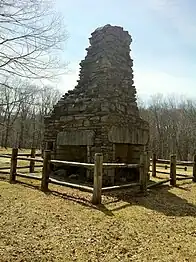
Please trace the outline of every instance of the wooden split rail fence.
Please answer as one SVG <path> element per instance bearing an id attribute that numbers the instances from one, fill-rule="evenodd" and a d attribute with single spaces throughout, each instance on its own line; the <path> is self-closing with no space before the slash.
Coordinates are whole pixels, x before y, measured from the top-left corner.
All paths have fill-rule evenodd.
<path id="1" fill-rule="evenodd" d="M 36 154 L 34 149 L 31 150 L 31 154 L 18 154 L 18 148 L 12 148 L 12 154 L 6 154 L 0 155 L 0 158 L 11 158 L 10 172 L 4 170 L 10 167 L 0 167 L 0 173 L 9 174 L 9 182 L 12 183 L 16 182 L 16 176 L 24 178 L 33 179 L 41 181 L 41 190 L 45 192 L 48 191 L 49 183 L 73 188 L 85 191 L 92 193 L 92 204 L 101 204 L 101 197 L 102 193 L 111 191 L 116 190 L 125 189 L 138 186 L 140 188 L 141 192 L 145 193 L 148 189 L 169 182 L 171 186 L 176 186 L 176 180 L 192 179 L 196 183 L 196 156 L 194 157 L 194 161 L 176 161 L 176 156 L 172 154 L 170 161 L 162 159 L 157 159 L 155 154 L 153 154 L 153 158 L 151 159 L 152 175 L 155 178 L 157 173 L 168 174 L 170 178 L 151 184 L 147 184 L 148 170 L 148 154 L 145 152 L 141 154 L 139 164 L 111 163 L 103 163 L 103 155 L 99 153 L 95 154 L 95 159 L 94 163 L 83 163 L 66 161 L 56 160 L 51 160 L 51 152 L 48 150 L 44 151 L 44 158 L 37 158 L 37 156 L 41 156 L 41 154 Z M 51 168 L 50 170 L 51 164 L 56 165 L 60 164 L 64 165 L 71 166 L 83 167 L 94 171 L 94 178 L 93 187 L 60 181 L 56 179 L 50 178 Z M 132 183 L 128 184 L 105 187 L 102 187 L 103 169 L 112 169 L 114 168 L 139 168 L 139 182 Z M 193 166 L 193 171 L 192 176 L 182 174 L 178 174 L 176 171 L 178 165 L 179 166 L 184 169 L 183 166 L 188 167 Z M 30 162 L 30 166 L 17 166 L 17 162 L 21 160 Z M 34 175 L 36 167 L 42 167 L 42 176 L 40 177 Z M 165 169 L 169 163 L 170 172 L 166 172 L 157 170 L 157 167 L 164 167 L 163 164 L 165 164 Z M 22 169 L 22 168 L 26 169 L 29 168 L 29 174 L 25 174 L 17 172 L 17 169 Z M 35 165 L 36 162 L 42 165 Z"/>
<path id="2" fill-rule="evenodd" d="M 0 168 L 0 172 L 5 174 L 9 173 L 9 182 L 12 183 L 16 182 L 16 176 L 24 178 L 40 180 L 41 182 L 41 190 L 45 192 L 48 190 L 49 183 L 57 185 L 65 186 L 86 191 L 93 194 L 92 199 L 93 204 L 101 204 L 101 194 L 105 192 L 138 186 L 140 187 L 141 192 L 145 193 L 147 189 L 148 159 L 147 153 L 141 154 L 140 160 L 140 164 L 111 163 L 103 163 L 103 155 L 99 153 L 95 154 L 95 159 L 94 163 L 83 163 L 66 161 L 56 160 L 51 160 L 51 153 L 48 149 L 44 151 L 44 158 L 36 158 L 35 150 L 32 150 L 30 155 L 25 154 L 25 155 L 18 154 L 18 149 L 13 147 L 11 155 L 6 154 L 0 156 L 2 158 L 11 158 L 10 172 L 4 172 L 3 169 L 8 169 L 8 167 Z M 71 166 L 83 167 L 87 169 L 94 170 L 93 187 L 60 181 L 49 177 L 51 172 L 50 168 L 51 164 L 59 164 Z M 140 175 L 138 183 L 133 183 L 122 185 L 107 187 L 102 187 L 103 169 L 112 169 L 114 168 L 139 168 L 139 173 Z M 34 172 L 36 162 L 42 163 L 42 177 L 35 176 L 30 173 Z M 30 166 L 20 167 L 17 166 L 17 162 L 21 160 L 30 161 Z M 24 168 L 29 168 L 30 174 L 25 174 L 17 172 L 17 169 Z"/>
<path id="3" fill-rule="evenodd" d="M 177 155 L 171 155 L 170 160 L 161 159 L 157 159 L 156 153 L 152 155 L 151 163 L 151 167 L 152 177 L 157 177 L 157 173 L 167 175 L 169 176 L 169 178 L 153 184 L 148 186 L 148 188 L 169 182 L 171 183 L 169 184 L 176 187 L 177 181 L 184 180 L 191 180 L 196 183 L 196 155 L 194 155 L 193 161 L 177 161 L 176 156 Z M 185 174 L 179 173 L 176 171 L 180 170 L 184 170 L 186 173 L 191 166 L 192 168 L 192 174 Z M 164 169 L 166 170 L 169 169 L 169 172 L 163 171 L 161 171 Z M 158 170 L 159 167 L 159 169 L 161 168 L 162 170 Z"/>

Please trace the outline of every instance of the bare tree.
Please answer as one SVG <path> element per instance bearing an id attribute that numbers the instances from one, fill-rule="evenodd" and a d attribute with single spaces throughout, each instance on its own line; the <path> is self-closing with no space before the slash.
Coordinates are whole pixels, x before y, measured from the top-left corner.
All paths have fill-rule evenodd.
<path id="1" fill-rule="evenodd" d="M 9 84 L 7 85 L 1 86 L 0 91 L 1 114 L 1 123 L 0 121 L 1 127 L 1 144 L 4 148 L 8 146 L 9 134 L 13 131 L 13 127 L 15 122 L 19 117 L 22 113 L 25 114 L 24 109 L 27 111 L 27 106 L 29 106 L 30 102 L 30 98 L 36 93 L 40 90 L 36 87 L 32 86 L 28 83 L 27 82 L 23 82 L 19 79 L 14 79 L 14 82 L 9 82 Z M 12 87 L 11 89 L 9 88 Z"/>
<path id="2" fill-rule="evenodd" d="M 52 111 L 53 107 L 58 101 L 60 98 L 62 94 L 61 93 L 58 89 L 51 86 L 44 86 L 41 91 L 37 95 L 35 99 L 36 103 L 33 109 L 32 116 L 32 123 L 33 125 L 32 129 L 34 130 L 33 143 L 32 141 L 33 146 L 38 147 L 40 147 L 43 139 L 44 133 L 44 117 L 48 115 Z"/>
<path id="3" fill-rule="evenodd" d="M 65 72 L 66 64 L 60 62 L 59 53 L 61 51 L 62 45 L 67 37 L 67 35 L 62 25 L 62 19 L 54 10 L 47 0 L 0 0 L 0 28 L 1 32 L 0 37 L 0 83 L 5 86 L 5 79 L 14 75 L 19 77 L 35 79 L 51 78 L 64 72 Z"/>

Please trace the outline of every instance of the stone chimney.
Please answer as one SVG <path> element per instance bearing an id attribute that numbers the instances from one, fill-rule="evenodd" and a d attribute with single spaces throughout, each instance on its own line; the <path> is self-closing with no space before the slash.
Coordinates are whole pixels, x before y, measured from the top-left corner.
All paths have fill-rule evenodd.
<path id="1" fill-rule="evenodd" d="M 140 118 L 136 100 L 136 90 L 133 79 L 133 61 L 130 56 L 130 46 L 132 39 L 128 32 L 124 31 L 122 27 L 107 25 L 97 29 L 91 34 L 90 41 L 90 45 L 87 49 L 87 54 L 84 60 L 81 61 L 80 66 L 81 66 L 78 83 L 74 90 L 70 91 L 63 96 L 54 108 L 52 115 L 45 119 L 45 147 L 51 148 L 54 154 L 54 158 L 61 159 L 84 162 L 93 162 L 95 152 L 103 152 L 105 162 L 115 162 L 118 158 L 123 162 L 138 163 L 140 153 L 148 143 L 149 137 L 149 124 Z M 115 175 L 115 171 L 105 173 L 105 177 L 114 183 Z"/>

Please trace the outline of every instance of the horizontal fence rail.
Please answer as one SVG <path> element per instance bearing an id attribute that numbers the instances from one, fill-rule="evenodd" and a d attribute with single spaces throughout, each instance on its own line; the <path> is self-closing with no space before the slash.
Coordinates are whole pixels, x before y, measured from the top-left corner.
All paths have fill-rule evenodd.
<path id="1" fill-rule="evenodd" d="M 168 179 L 167 179 L 157 182 L 150 184 L 147 186 L 148 189 L 161 185 L 171 181 L 171 178 L 170 178 Z"/>
<path id="2" fill-rule="evenodd" d="M 133 187 L 140 186 L 140 185 L 139 181 L 138 183 L 132 183 L 123 185 L 119 185 L 108 187 L 104 187 L 102 188 L 102 192 L 107 192 L 115 190 L 125 189 Z"/>
<path id="3" fill-rule="evenodd" d="M 20 157 L 21 156 L 17 157 L 17 160 L 19 160 L 32 161 L 42 163 L 43 163 L 43 159 L 33 158 L 32 158 L 28 157 L 30 158 Z"/>
<path id="4" fill-rule="evenodd" d="M 1 169 L 0 174 L 8 174 L 9 176 L 10 172 L 11 171 L 6 171 L 2 170 Z M 9 169 L 10 169 L 10 168 L 9 167 Z"/>
<path id="5" fill-rule="evenodd" d="M 17 166 L 17 169 L 26 169 L 30 168 L 30 166 Z M 11 167 L 0 167 L 0 173 L 1 171 L 2 170 L 11 169 L 9 168 Z M 44 166 L 40 165 L 37 165 L 33 167 L 37 168 L 41 168 Z"/>
<path id="6" fill-rule="evenodd" d="M 29 156 L 30 158 L 31 154 L 32 153 L 18 153 L 18 156 L 24 156 L 28 157 Z M 7 153 L 5 154 L 0 154 L 0 156 L 3 155 L 10 156 L 11 159 L 12 154 L 11 153 Z M 42 156 L 42 154 L 40 153 L 36 153 L 35 156 Z"/>
<path id="7" fill-rule="evenodd" d="M 4 154 L 0 154 L 0 158 L 7 158 L 11 159 L 13 157 L 10 155 Z"/>
<path id="8" fill-rule="evenodd" d="M 0 167 L 0 172 L 1 170 L 10 169 L 10 167 Z"/>
<path id="9" fill-rule="evenodd" d="M 28 174 L 18 173 L 17 171 L 16 175 L 23 178 L 32 179 L 41 181 L 41 177 L 39 177 Z"/>
<path id="10" fill-rule="evenodd" d="M 50 163 L 54 164 L 58 164 L 72 166 L 82 167 L 90 169 L 93 169 L 94 168 L 94 164 L 86 163 L 73 162 L 69 161 L 57 160 L 50 160 Z"/>
<path id="11" fill-rule="evenodd" d="M 94 164 L 86 163 L 73 162 L 69 161 L 57 160 L 51 160 L 49 161 L 53 164 L 59 164 L 73 166 L 83 167 L 88 169 L 92 169 L 94 168 Z M 114 168 L 137 168 L 141 165 L 137 164 L 133 164 L 117 163 L 103 163 L 103 168 L 107 169 Z"/>
<path id="12" fill-rule="evenodd" d="M 137 168 L 141 166 L 138 164 L 132 164 L 118 163 L 103 163 L 103 167 L 105 168 L 109 168 L 107 169 L 112 168 Z"/>
<path id="13" fill-rule="evenodd" d="M 156 170 L 156 173 L 163 174 L 169 174 L 167 175 L 171 174 L 168 172 L 157 170 Z"/>
<path id="14" fill-rule="evenodd" d="M 93 193 L 93 188 L 88 186 L 82 185 L 80 185 L 72 183 L 61 181 L 60 181 L 50 178 L 49 180 L 49 184 L 50 183 L 57 185 L 64 186 L 76 189 L 83 190 L 87 192 Z"/>

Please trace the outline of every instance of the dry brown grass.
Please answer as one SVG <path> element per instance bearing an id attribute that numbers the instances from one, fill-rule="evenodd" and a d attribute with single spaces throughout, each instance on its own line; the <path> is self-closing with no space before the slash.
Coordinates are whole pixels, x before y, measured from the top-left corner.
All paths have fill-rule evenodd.
<path id="1" fill-rule="evenodd" d="M 196 183 L 181 184 L 177 189 L 166 186 L 151 190 L 145 198 L 134 191 L 126 191 L 103 196 L 103 204 L 97 207 L 92 205 L 90 194 L 67 188 L 49 185 L 51 192 L 45 194 L 39 190 L 40 182 L 21 179 L 17 179 L 23 182 L 11 185 L 6 181 L 0 179 L 0 261 L 79 261 L 84 262 L 109 261 L 173 261 L 177 262 L 186 261 L 196 261 Z"/>

